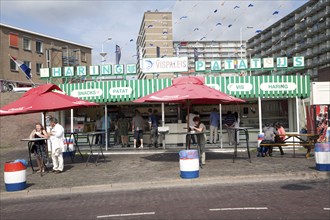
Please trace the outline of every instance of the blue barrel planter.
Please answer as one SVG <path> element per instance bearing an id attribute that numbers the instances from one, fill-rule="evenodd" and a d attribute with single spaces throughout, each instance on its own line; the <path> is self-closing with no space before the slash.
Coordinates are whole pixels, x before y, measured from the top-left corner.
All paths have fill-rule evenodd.
<path id="1" fill-rule="evenodd" d="M 4 166 L 4 179 L 6 190 L 7 191 L 15 191 L 24 190 L 26 187 L 26 166 L 21 162 L 6 162 Z"/>
<path id="2" fill-rule="evenodd" d="M 180 160 L 180 177 L 185 179 L 198 178 L 199 176 L 199 158 L 198 151 L 196 150 L 182 150 L 179 152 Z"/>
<path id="3" fill-rule="evenodd" d="M 327 143 L 316 143 L 315 146 L 315 155 L 316 165 L 316 169 L 320 171 L 330 171 L 330 144 L 329 142 Z"/>

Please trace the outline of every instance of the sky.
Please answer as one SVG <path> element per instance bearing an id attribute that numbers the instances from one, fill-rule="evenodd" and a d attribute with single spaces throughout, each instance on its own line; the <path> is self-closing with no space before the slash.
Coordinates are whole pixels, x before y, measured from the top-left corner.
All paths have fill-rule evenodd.
<path id="1" fill-rule="evenodd" d="M 242 28 L 242 39 L 246 40 L 257 34 L 256 31 L 265 29 L 288 14 L 307 2 L 307 0 L 287 0 L 229 1 L 204 0 L 198 1 L 179 0 L 157 1 L 103 0 L 56 0 L 52 1 L 46 0 L 0 0 L 0 22 L 5 24 L 61 39 L 92 47 L 92 64 L 97 65 L 101 63 L 100 53 L 103 45 L 104 52 L 107 52 L 106 63 L 115 63 L 115 45 L 118 44 L 121 48 L 122 54 L 120 64 L 136 63 L 136 41 L 143 17 L 146 11 L 172 12 L 174 41 L 211 41 L 240 40 L 240 33 Z"/>

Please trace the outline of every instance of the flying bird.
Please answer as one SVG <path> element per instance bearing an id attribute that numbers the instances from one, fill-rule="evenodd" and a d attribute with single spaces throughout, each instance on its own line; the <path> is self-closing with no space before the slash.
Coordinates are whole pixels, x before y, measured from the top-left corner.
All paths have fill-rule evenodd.
<path id="1" fill-rule="evenodd" d="M 232 24 L 231 24 L 227 26 L 229 27 L 228 28 L 232 27 Z"/>
<path id="2" fill-rule="evenodd" d="M 200 28 L 195 28 L 194 31 L 198 31 L 199 29 Z"/>
<path id="3" fill-rule="evenodd" d="M 248 7 L 253 7 L 254 5 L 253 4 L 249 4 Z"/>
<path id="4" fill-rule="evenodd" d="M 259 29 L 254 32 L 256 33 L 261 33 L 263 31 Z"/>
<path id="5" fill-rule="evenodd" d="M 130 38 L 130 42 L 133 42 L 135 40 L 131 39 Z"/>
<path id="6" fill-rule="evenodd" d="M 220 22 L 215 25 L 217 26 L 222 25 Z"/>
<path id="7" fill-rule="evenodd" d="M 189 18 L 187 16 L 183 16 L 181 17 L 180 18 L 180 19 Z"/>
<path id="8" fill-rule="evenodd" d="M 200 41 L 206 38 L 205 36 L 201 38 Z"/>
<path id="9" fill-rule="evenodd" d="M 163 31 L 163 34 L 168 34 L 168 32 L 167 31 Z"/>
<path id="10" fill-rule="evenodd" d="M 153 25 L 148 25 L 147 28 L 149 28 L 153 27 Z"/>
<path id="11" fill-rule="evenodd" d="M 234 9 L 239 8 L 241 8 L 239 6 L 235 6 Z"/>
<path id="12" fill-rule="evenodd" d="M 214 10 L 214 14 L 215 13 L 219 10 L 215 9 L 217 10 Z"/>
<path id="13" fill-rule="evenodd" d="M 279 14 L 279 11 L 274 11 L 272 15 L 274 15 Z"/>
<path id="14" fill-rule="evenodd" d="M 151 43 L 151 44 L 148 45 L 153 46 L 155 45 Z"/>

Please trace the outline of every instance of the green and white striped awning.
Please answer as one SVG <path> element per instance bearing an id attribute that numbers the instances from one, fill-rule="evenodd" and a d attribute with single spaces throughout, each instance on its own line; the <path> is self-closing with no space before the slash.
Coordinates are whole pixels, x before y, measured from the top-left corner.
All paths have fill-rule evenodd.
<path id="1" fill-rule="evenodd" d="M 233 96 L 240 98 L 259 98 L 257 97 L 266 98 L 291 98 L 295 97 L 306 98 L 310 96 L 310 76 L 302 76 L 292 75 L 290 76 L 247 76 L 243 77 L 239 76 L 227 77 L 206 77 L 205 82 L 209 86 Z"/>
<path id="2" fill-rule="evenodd" d="M 294 98 L 292 97 L 306 98 L 310 96 L 310 76 L 247 76 L 243 77 L 237 76 L 228 77 L 208 76 L 205 79 L 205 84 L 218 90 L 239 98 Z M 129 102 L 172 85 L 172 79 L 147 79 L 145 80 L 124 80 L 100 81 L 71 84 L 62 84 L 58 86 L 67 94 L 73 96 L 86 100 L 100 103 L 119 102 Z"/>

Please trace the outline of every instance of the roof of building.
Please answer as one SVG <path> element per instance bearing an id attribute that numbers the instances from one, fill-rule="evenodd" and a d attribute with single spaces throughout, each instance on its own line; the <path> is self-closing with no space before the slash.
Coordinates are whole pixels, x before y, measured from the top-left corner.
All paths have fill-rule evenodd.
<path id="1" fill-rule="evenodd" d="M 0 27 L 1 26 L 13 29 L 24 32 L 40 36 L 47 38 L 53 39 L 59 41 L 64 42 L 75 45 L 88 48 L 92 49 L 93 47 L 81 44 L 66 40 L 54 37 L 39 33 L 35 32 L 20 28 L 12 26 L 6 24 L 0 23 Z"/>

